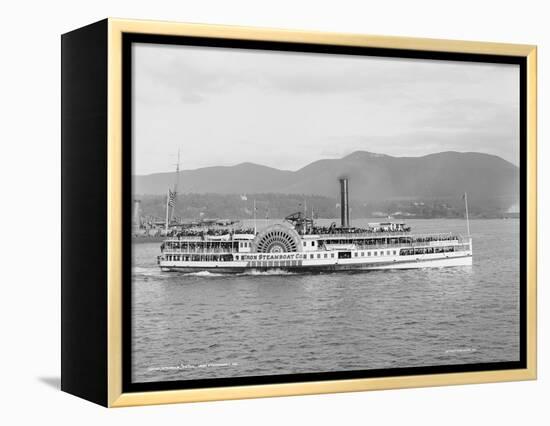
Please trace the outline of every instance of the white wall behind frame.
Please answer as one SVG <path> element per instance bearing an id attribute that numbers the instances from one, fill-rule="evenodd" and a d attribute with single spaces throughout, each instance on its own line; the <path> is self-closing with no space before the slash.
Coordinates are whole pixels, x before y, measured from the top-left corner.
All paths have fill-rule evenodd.
<path id="1" fill-rule="evenodd" d="M 550 238 L 547 225 L 539 220 L 539 337 L 539 380 L 534 382 L 465 386 L 228 402 L 106 410 L 53 389 L 59 378 L 60 207 L 60 34 L 108 16 L 346 32 L 539 44 L 539 165 L 545 165 L 550 159 L 549 149 L 545 146 L 545 119 L 548 115 L 550 96 L 544 76 L 550 72 L 546 50 L 550 45 L 545 1 L 428 1 L 420 0 L 311 2 L 291 0 L 245 1 L 125 1 L 47 2 L 21 0 L 2 3 L 2 60 L 0 86 L 2 114 L 0 167 L 2 191 L 2 237 L 3 294 L 0 300 L 0 322 L 2 329 L 2 348 L 0 352 L 2 407 L 0 417 L 5 425 L 45 421 L 60 424 L 113 424 L 146 425 L 182 422 L 189 425 L 264 424 L 268 425 L 369 423 L 374 424 L 462 425 L 469 424 L 543 424 L 548 418 L 547 400 L 550 393 L 549 352 L 546 334 L 550 308 L 549 293 L 544 284 L 550 277 L 543 260 Z M 43 251 L 30 262 L 21 254 L 26 247 L 23 237 L 41 237 Z M 544 167 L 539 167 L 539 216 L 543 218 L 550 201 L 544 189 L 548 174 Z"/>

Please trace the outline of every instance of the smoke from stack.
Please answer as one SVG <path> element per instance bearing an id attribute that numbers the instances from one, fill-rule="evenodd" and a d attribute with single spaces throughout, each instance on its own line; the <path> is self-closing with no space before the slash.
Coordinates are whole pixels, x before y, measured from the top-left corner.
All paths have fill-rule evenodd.
<path id="1" fill-rule="evenodd" d="M 340 178 L 341 200 L 340 207 L 341 205 L 341 227 L 348 228 L 350 223 L 349 216 L 349 183 L 348 178 Z"/>

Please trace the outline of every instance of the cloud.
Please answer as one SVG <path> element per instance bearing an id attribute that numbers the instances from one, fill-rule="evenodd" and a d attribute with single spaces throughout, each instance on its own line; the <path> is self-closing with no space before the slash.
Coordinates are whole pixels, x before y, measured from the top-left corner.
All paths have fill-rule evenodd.
<path id="1" fill-rule="evenodd" d="M 197 103 L 203 102 L 205 98 L 201 95 L 200 94 L 195 92 L 187 91 L 188 92 L 181 93 L 180 98 L 181 102 L 186 103 L 196 104 Z"/>
<path id="2" fill-rule="evenodd" d="M 506 131 L 519 128 L 519 105 L 504 105 L 478 99 L 449 99 L 449 100 L 430 103 L 416 103 L 410 106 L 416 108 L 420 114 L 424 114 L 423 118 L 418 120 L 417 124 L 431 127 L 451 129 L 469 129 L 482 127 L 494 129 L 496 131 Z"/>
<path id="3" fill-rule="evenodd" d="M 286 169 L 293 169 L 322 157 L 341 157 L 359 149 L 393 155 L 421 155 L 444 150 L 491 152 L 517 164 L 519 133 L 518 127 L 519 75 L 517 66 L 445 61 L 435 61 L 279 52 L 182 46 L 136 45 L 134 49 L 134 86 L 136 165 L 145 173 L 167 169 L 166 160 L 154 152 L 175 153 L 180 147 L 185 149 L 186 168 L 250 161 Z"/>

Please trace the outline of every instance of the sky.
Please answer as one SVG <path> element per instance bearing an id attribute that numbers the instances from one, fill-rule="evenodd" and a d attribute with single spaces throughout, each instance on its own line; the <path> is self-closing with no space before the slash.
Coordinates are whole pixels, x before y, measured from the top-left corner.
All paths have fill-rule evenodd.
<path id="1" fill-rule="evenodd" d="M 296 170 L 322 158 L 340 158 L 358 150 L 397 156 L 419 156 L 441 151 L 480 152 L 497 155 L 519 166 L 519 69 L 518 65 L 388 58 L 151 44 L 133 44 L 133 158 L 134 175 L 174 171 L 179 148 L 181 169 L 193 169 L 211 166 L 228 166 L 249 162 L 287 170 Z"/>

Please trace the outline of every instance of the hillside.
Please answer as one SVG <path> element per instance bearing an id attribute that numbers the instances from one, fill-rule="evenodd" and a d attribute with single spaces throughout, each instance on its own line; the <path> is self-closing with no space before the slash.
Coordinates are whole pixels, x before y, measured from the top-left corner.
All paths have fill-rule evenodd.
<path id="1" fill-rule="evenodd" d="M 314 195 L 334 198 L 338 196 L 338 176 L 350 177 L 350 198 L 355 201 L 370 202 L 399 200 L 434 199 L 453 197 L 467 192 L 472 205 L 493 205 L 502 210 L 516 203 L 519 192 L 519 168 L 497 156 L 480 153 L 443 152 L 419 157 L 395 157 L 358 151 L 339 159 L 325 159 L 316 161 L 296 171 L 289 171 L 248 163 L 227 167 L 212 167 L 181 171 L 178 186 L 180 194 L 236 194 L 265 193 Z M 173 186 L 176 173 L 161 173 L 134 177 L 134 193 L 141 195 L 164 195 L 169 187 Z"/>

